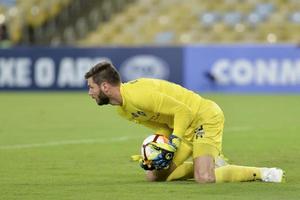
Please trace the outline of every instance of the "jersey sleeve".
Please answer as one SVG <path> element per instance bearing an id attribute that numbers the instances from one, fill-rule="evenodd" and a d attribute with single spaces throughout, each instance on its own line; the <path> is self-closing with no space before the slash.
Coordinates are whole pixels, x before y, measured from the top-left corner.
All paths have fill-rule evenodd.
<path id="1" fill-rule="evenodd" d="M 174 125 L 173 134 L 181 138 L 191 123 L 193 118 L 191 109 L 188 106 L 172 97 L 165 94 L 161 92 L 152 92 L 154 91 L 144 92 L 140 91 L 138 94 L 137 92 L 133 101 L 135 103 L 135 107 L 136 106 L 146 110 L 151 111 L 155 113 L 159 113 L 173 116 L 174 121 L 173 124 Z"/>
<path id="2" fill-rule="evenodd" d="M 156 134 L 162 134 L 168 136 L 172 133 L 172 129 L 171 129 L 166 125 L 153 122 L 149 121 L 142 121 L 138 123 L 141 124 L 155 131 Z"/>
<path id="3" fill-rule="evenodd" d="M 125 113 L 120 110 L 122 109 L 117 109 L 118 114 L 122 117 L 133 122 L 140 124 L 146 127 L 151 129 L 157 134 L 162 134 L 168 136 L 172 133 L 172 129 L 170 129 L 167 125 L 155 122 L 149 121 L 139 121 L 131 120 Z"/>

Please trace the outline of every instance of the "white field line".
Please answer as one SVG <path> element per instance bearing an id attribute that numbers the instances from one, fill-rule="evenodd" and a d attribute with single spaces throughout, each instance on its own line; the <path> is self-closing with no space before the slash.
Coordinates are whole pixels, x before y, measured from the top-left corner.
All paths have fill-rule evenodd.
<path id="1" fill-rule="evenodd" d="M 18 149 L 33 148 L 41 147 L 58 146 L 64 145 L 81 144 L 85 144 L 104 143 L 110 143 L 126 141 L 132 139 L 132 138 L 123 136 L 125 137 L 108 138 L 104 139 L 92 139 L 74 140 L 56 141 L 44 143 L 26 144 L 20 144 L 4 145 L 0 145 L 0 150 Z"/>
<path id="2" fill-rule="evenodd" d="M 4 145 L 0 145 L 0 150 L 18 149 L 33 148 L 43 147 L 56 146 L 66 145 L 79 144 L 85 144 L 104 143 L 110 143 L 126 141 L 134 138 L 130 137 L 127 137 L 126 136 L 122 137 L 97 139 L 90 139 L 74 140 L 56 141 L 44 143 L 26 144 L 20 144 Z M 232 126 L 234 127 L 230 127 L 226 128 L 225 126 L 225 131 L 228 132 L 241 132 L 250 130 L 253 128 L 246 126 Z"/>

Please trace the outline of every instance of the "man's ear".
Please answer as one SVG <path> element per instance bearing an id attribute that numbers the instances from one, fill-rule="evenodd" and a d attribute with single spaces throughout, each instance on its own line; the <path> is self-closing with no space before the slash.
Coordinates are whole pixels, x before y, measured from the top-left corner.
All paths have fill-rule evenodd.
<path id="1" fill-rule="evenodd" d="M 110 86 L 110 84 L 104 81 L 104 83 L 103 81 L 100 85 L 100 89 L 106 94 L 108 93 Z"/>

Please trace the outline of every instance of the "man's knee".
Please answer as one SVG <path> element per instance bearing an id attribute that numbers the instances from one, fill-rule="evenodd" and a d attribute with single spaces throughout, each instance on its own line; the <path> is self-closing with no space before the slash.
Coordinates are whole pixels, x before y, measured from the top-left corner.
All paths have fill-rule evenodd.
<path id="1" fill-rule="evenodd" d="M 196 182 L 201 183 L 214 183 L 216 182 L 215 177 L 215 168 L 214 159 L 212 156 L 208 155 L 203 155 L 205 156 L 198 157 L 194 159 L 194 177 Z"/>
<path id="2" fill-rule="evenodd" d="M 197 173 L 197 171 L 194 175 L 195 181 L 198 183 L 214 183 L 216 182 L 215 177 L 215 175 L 210 173 Z"/>

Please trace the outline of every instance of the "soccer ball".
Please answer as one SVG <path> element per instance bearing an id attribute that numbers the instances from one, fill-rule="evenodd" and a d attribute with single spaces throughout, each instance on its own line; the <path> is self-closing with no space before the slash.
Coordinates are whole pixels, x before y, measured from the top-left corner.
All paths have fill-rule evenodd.
<path id="1" fill-rule="evenodd" d="M 152 135 L 148 136 L 143 142 L 141 148 L 141 154 L 143 158 L 143 160 L 147 162 L 147 161 L 151 162 L 151 160 L 155 159 L 162 151 L 160 150 L 162 149 L 156 146 L 160 146 L 167 145 L 169 141 L 167 137 L 163 135 L 155 134 Z M 153 145 L 151 144 L 155 143 L 158 145 Z"/>

